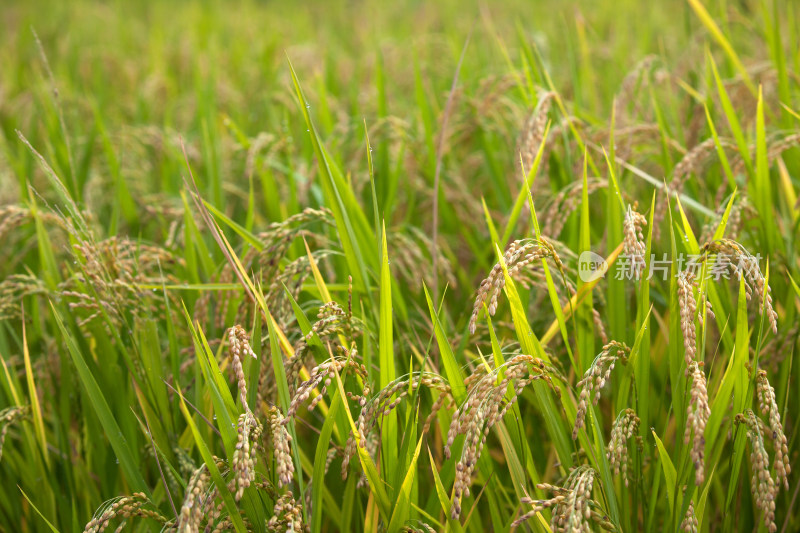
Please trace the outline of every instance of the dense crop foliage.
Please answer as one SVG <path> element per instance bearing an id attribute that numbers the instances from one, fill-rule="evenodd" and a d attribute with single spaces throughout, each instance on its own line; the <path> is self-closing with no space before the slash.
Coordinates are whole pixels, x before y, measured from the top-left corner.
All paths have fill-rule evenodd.
<path id="1" fill-rule="evenodd" d="M 293 3 L 59 2 L 6 2 L 0 13 L 0 224 L 0 459 L 0 530 L 7 531 L 562 531 L 794 531 L 800 529 L 796 392 L 800 264 L 794 245 L 800 230 L 800 18 L 795 3 L 777 0 L 633 2 L 498 2 Z"/>

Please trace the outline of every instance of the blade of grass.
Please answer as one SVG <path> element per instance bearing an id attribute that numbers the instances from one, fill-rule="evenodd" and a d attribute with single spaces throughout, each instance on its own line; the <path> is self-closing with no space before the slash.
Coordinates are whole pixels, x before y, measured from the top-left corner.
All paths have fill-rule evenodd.
<path id="1" fill-rule="evenodd" d="M 423 281 L 423 289 L 426 297 L 431 319 L 434 325 L 434 332 L 439 350 L 441 362 L 444 366 L 446 376 L 450 386 L 455 401 L 460 405 L 466 397 L 467 392 L 459 366 L 456 360 L 451 346 L 446 336 L 437 314 L 433 306 L 430 295 L 426 286 Z"/>
<path id="2" fill-rule="evenodd" d="M 382 516 L 385 520 L 389 520 L 391 507 L 383 482 L 374 463 L 362 443 L 362 436 L 355 423 L 347 403 L 342 401 L 347 418 L 356 443 L 356 447 L 359 459 L 365 474 L 369 483 L 370 492 L 374 498 Z M 334 367 L 335 377 L 340 397 L 346 398 L 343 384 L 338 372 Z"/>
<path id="3" fill-rule="evenodd" d="M 643 328 L 644 332 L 639 347 L 640 353 L 634 366 L 637 387 L 649 387 L 651 382 L 651 356 L 650 349 L 652 336 L 649 330 L 651 308 L 650 297 L 650 280 L 651 274 L 653 220 L 655 209 L 656 194 L 655 190 L 652 197 L 648 225 L 648 231 L 646 239 L 646 249 L 644 258 L 646 262 L 638 290 L 639 301 L 637 311 L 637 328 Z M 651 395 L 645 388 L 637 397 L 637 414 L 641 421 L 640 428 L 643 438 L 646 438 L 646 428 L 650 427 L 650 403 Z"/>
<path id="4" fill-rule="evenodd" d="M 128 482 L 134 491 L 145 493 L 149 498 L 150 494 L 149 489 L 141 474 L 140 466 L 132 452 L 117 422 L 117 418 L 112 411 L 107 402 L 73 337 L 64 324 L 60 314 L 54 304 L 50 302 L 51 311 L 77 371 L 80 380 L 95 412 L 100 420 L 101 424 L 118 460 Z"/>
<path id="5" fill-rule="evenodd" d="M 187 407 L 182 394 L 180 394 L 180 408 L 194 438 L 195 443 L 212 478 L 218 492 L 222 498 L 229 517 L 237 533 L 246 533 L 247 530 L 239 513 L 238 507 L 228 487 L 217 466 L 213 456 L 206 443 L 199 431 Z"/>
<path id="6" fill-rule="evenodd" d="M 524 353 L 538 357 L 548 363 L 550 359 L 544 351 L 538 339 L 533 332 L 528 322 L 518 293 L 513 280 L 509 274 L 508 270 L 499 247 L 495 246 L 495 250 L 504 273 L 505 281 L 504 291 L 510 303 L 513 321 L 518 340 Z M 546 428 L 555 445 L 560 462 L 566 468 L 572 465 L 571 444 L 569 431 L 565 427 L 561 418 L 556 416 L 558 411 L 546 385 L 538 381 L 533 385 L 540 409 L 545 420 Z M 562 398 L 562 402 L 566 401 L 565 394 Z"/>
<path id="7" fill-rule="evenodd" d="M 214 409 L 214 413 L 217 418 L 217 424 L 224 443 L 227 454 L 232 456 L 237 439 L 236 425 L 235 421 L 238 415 L 234 399 L 217 363 L 215 356 L 211 350 L 199 325 L 195 326 L 184 304 L 183 312 L 191 333 L 195 349 L 196 358 L 198 362 Z"/>
<path id="8" fill-rule="evenodd" d="M 722 108 L 731 130 L 749 175 L 753 173 L 752 159 L 749 147 L 735 109 L 726 90 L 718 72 L 716 64 L 709 51 L 707 52 L 708 60 L 710 65 Z M 753 96 L 757 96 L 753 87 Z"/>
<path id="9" fill-rule="evenodd" d="M 687 0 L 699 19 L 709 32 L 717 43 L 721 46 L 729 59 L 741 76 L 750 92 L 756 97 L 756 88 L 747 70 L 744 66 L 730 43 L 712 17 L 703 5 L 700 0 Z"/>
<path id="10" fill-rule="evenodd" d="M 592 313 L 593 304 L 592 291 L 588 291 L 575 311 L 575 319 L 577 330 L 577 346 L 578 354 L 576 374 L 583 375 L 584 371 L 590 366 L 595 354 L 595 334 L 593 326 Z M 587 156 L 584 152 L 583 177 L 583 182 L 580 207 L 579 242 L 578 254 L 591 252 L 591 232 L 588 193 Z M 581 290 L 585 282 L 579 275 L 575 285 Z M 568 345 L 565 333 L 565 328 L 560 324 L 566 345 Z"/>
<path id="11" fill-rule="evenodd" d="M 501 240 L 498 244 L 500 244 L 504 247 L 508 244 L 514 231 L 523 207 L 530 193 L 529 188 L 533 186 L 537 175 L 546 144 L 550 127 L 549 121 L 546 126 L 531 169 L 525 169 L 525 171 L 530 178 L 525 180 L 525 186 L 521 187 L 516 199 L 514 206 L 508 220 Z"/>
<path id="12" fill-rule="evenodd" d="M 674 510 L 677 485 L 677 474 L 671 459 L 658 435 L 651 428 L 651 431 L 656 443 L 660 460 L 665 478 L 668 500 L 671 516 L 671 520 L 674 520 Z"/>
<path id="13" fill-rule="evenodd" d="M 396 379 L 395 359 L 393 339 L 392 288 L 385 222 L 382 226 L 382 247 L 380 276 L 379 341 L 379 388 L 383 389 Z M 381 457 L 386 465 L 398 465 L 397 449 L 398 429 L 398 419 L 396 411 L 384 416 L 381 431 L 382 436 L 381 447 L 382 452 Z"/>
<path id="14" fill-rule="evenodd" d="M 471 37 L 471 30 L 465 41 L 454 74 L 451 86 L 442 116 L 441 125 L 437 142 L 436 151 L 436 162 L 434 174 L 433 192 L 432 223 L 431 252 L 433 284 L 432 288 L 434 296 L 438 298 L 438 273 L 437 262 L 438 258 L 439 194 L 439 187 L 444 151 L 444 143 L 446 136 L 448 122 L 453 109 L 454 101 L 454 97 L 461 68 Z"/>
<path id="15" fill-rule="evenodd" d="M 324 506 L 322 504 L 322 494 L 325 487 L 325 468 L 327 460 L 327 454 L 337 414 L 341 404 L 341 397 L 337 394 L 331 403 L 330 409 L 321 430 L 317 445 L 315 454 L 314 467 L 312 479 L 312 533 L 319 533 L 322 529 L 322 522 Z"/>
<path id="16" fill-rule="evenodd" d="M 411 498 L 411 491 L 413 482 L 416 477 L 417 469 L 416 467 L 422 444 L 426 436 L 422 435 L 419 440 L 410 463 L 405 477 L 399 490 L 398 497 L 396 502 L 389 522 L 388 531 L 398 531 L 405 523 L 409 516 L 409 511 L 412 503 Z"/>
<path id="17" fill-rule="evenodd" d="M 28 388 L 31 411 L 33 416 L 35 432 L 40 446 L 41 453 L 47 466 L 50 467 L 50 461 L 41 408 L 34 379 L 26 332 L 24 309 L 22 310 L 22 340 L 23 354 L 26 378 Z"/>
<path id="18" fill-rule="evenodd" d="M 764 112 L 764 105 L 761 86 L 759 86 L 756 116 L 756 168 L 752 188 L 755 206 L 760 218 L 759 229 L 762 235 L 763 242 L 766 246 L 766 254 L 769 256 L 775 252 L 779 233 L 775 223 L 776 218 L 773 213 L 773 207 L 772 190 L 767 151 Z"/>
<path id="19" fill-rule="evenodd" d="M 370 238 L 365 216 L 352 191 L 341 179 L 321 143 L 315 127 L 311 120 L 308 110 L 309 106 L 305 97 L 294 69 L 287 57 L 295 92 L 310 135 L 322 178 L 320 181 L 328 206 L 333 212 L 339 236 L 350 271 L 354 278 L 355 285 L 360 291 L 368 294 L 369 282 L 363 246 L 373 247 L 374 239 Z M 351 222 L 351 215 L 356 218 L 356 226 Z M 362 230 L 357 235 L 357 227 Z"/>
<path id="20" fill-rule="evenodd" d="M 46 524 L 51 532 L 56 533 L 60 533 L 58 529 L 47 519 L 24 491 L 21 487 L 17 486 L 21 493 L 25 499 L 31 506 L 37 514 Z"/>

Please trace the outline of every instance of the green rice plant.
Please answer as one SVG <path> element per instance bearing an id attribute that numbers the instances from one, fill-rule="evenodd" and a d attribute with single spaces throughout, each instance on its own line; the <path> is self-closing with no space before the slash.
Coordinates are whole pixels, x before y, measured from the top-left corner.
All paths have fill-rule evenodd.
<path id="1" fill-rule="evenodd" d="M 502 2 L 262 4 L 244 1 L 224 4 L 55 2 L 10 2 L 0 16 L 0 236 L 5 255 L 0 273 L 0 531 L 174 531 L 178 532 L 357 531 L 793 531 L 800 527 L 796 393 L 800 263 L 797 256 L 800 99 L 797 6 L 784 0 L 633 2 Z"/>

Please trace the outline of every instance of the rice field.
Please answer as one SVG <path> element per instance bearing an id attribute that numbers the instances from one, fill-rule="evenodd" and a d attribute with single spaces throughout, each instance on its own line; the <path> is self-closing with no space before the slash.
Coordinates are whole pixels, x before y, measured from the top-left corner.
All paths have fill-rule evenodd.
<path id="1" fill-rule="evenodd" d="M 428 2 L 157 2 L 10 0 L 0 10 L 0 332 L 0 532 L 477 532 L 799 531 L 798 418 L 800 262 L 794 243 L 800 231 L 800 12 L 790 0 Z"/>

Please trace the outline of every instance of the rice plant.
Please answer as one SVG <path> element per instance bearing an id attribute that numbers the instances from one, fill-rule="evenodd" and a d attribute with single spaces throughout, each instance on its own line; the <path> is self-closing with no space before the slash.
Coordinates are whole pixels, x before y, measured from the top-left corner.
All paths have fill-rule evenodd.
<path id="1" fill-rule="evenodd" d="M 0 530 L 32 532 L 505 531 L 794 531 L 800 528 L 796 388 L 800 265 L 794 244 L 800 228 L 800 67 L 798 7 L 784 0 L 633 2 L 458 2 L 377 4 L 131 3 L 32 1 L 3 6 L 0 22 L 0 242 L 6 252 L 0 276 Z"/>

